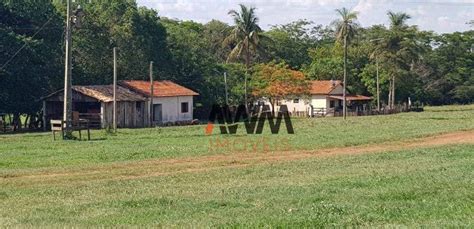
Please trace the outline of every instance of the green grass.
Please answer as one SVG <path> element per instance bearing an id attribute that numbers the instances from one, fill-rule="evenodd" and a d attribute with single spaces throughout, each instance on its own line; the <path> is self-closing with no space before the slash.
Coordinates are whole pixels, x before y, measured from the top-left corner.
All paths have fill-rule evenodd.
<path id="1" fill-rule="evenodd" d="M 242 148 L 218 150 L 210 150 L 210 141 L 222 138 L 216 129 L 212 136 L 205 136 L 204 131 L 205 126 L 193 126 L 189 127 L 174 127 L 147 129 L 121 129 L 116 136 L 105 135 L 105 131 L 96 131 L 92 132 L 93 141 L 53 141 L 50 133 L 11 135 L 0 135 L 0 174 L 11 169 L 36 169 L 52 167 L 64 167 L 92 165 L 109 162 L 181 157 L 228 153 L 241 150 Z M 261 142 L 264 136 L 271 146 L 270 150 L 278 149 L 277 144 L 283 141 L 288 143 L 290 149 L 314 149 L 328 147 L 349 146 L 405 139 L 453 131 L 474 129 L 474 105 L 468 106 L 449 107 L 448 111 L 443 111 L 438 108 L 436 112 L 429 111 L 420 113 L 407 113 L 385 116 L 355 117 L 349 117 L 346 122 L 339 118 L 293 119 L 296 134 L 290 136 L 284 132 L 278 135 L 271 135 L 268 129 L 264 130 L 263 136 L 240 134 L 224 138 L 234 143 L 251 142 Z M 241 126 L 239 130 L 245 129 Z"/>
<path id="2" fill-rule="evenodd" d="M 472 179 L 474 175 L 474 145 L 459 145 L 446 147 L 374 154 L 320 158 L 276 164 L 268 164 L 238 169 L 225 168 L 210 172 L 192 173 L 127 180 L 101 180 L 82 182 L 80 177 L 59 180 L 54 183 L 39 180 L 28 182 L 24 180 L 0 180 L 2 187 L 0 194 L 0 226 L 101 226 L 124 225 L 159 226 L 245 226 L 249 227 L 262 226 L 380 226 L 384 225 L 417 227 L 421 226 L 436 227 L 455 226 L 472 227 L 474 223 L 474 196 Z"/>
<path id="3" fill-rule="evenodd" d="M 117 135 L 108 135 L 103 131 L 92 132 L 93 141 L 53 141 L 50 133 L 37 133 L 0 136 L 0 226 L 105 226 L 128 225 L 151 226 L 249 226 L 295 226 L 385 226 L 472 227 L 474 223 L 474 145 L 456 145 L 406 151 L 307 159 L 298 161 L 266 163 L 238 169 L 223 167 L 216 170 L 180 173 L 151 177 L 120 178 L 121 172 L 130 175 L 140 173 L 132 168 L 119 171 L 105 170 L 96 175 L 81 175 L 38 178 L 16 177 L 20 174 L 38 174 L 52 172 L 87 171 L 92 168 L 113 168 L 121 163 L 132 163 L 144 160 L 189 157 L 218 154 L 230 154 L 240 151 L 241 147 L 209 150 L 209 141 L 217 140 L 252 144 L 266 141 L 271 151 L 278 144 L 287 143 L 289 150 L 351 146 L 401 140 L 455 131 L 474 129 L 474 105 L 428 108 L 423 113 L 406 113 L 388 116 L 350 117 L 347 122 L 339 118 L 293 119 L 296 134 L 270 135 L 266 129 L 263 136 L 247 135 L 241 132 L 235 136 L 205 135 L 203 126 L 144 129 L 121 129 Z M 139 172 L 148 171 L 148 166 Z"/>
<path id="4" fill-rule="evenodd" d="M 426 112 L 427 111 L 433 112 L 452 111 L 466 111 L 471 110 L 469 111 L 474 111 L 474 105 L 447 105 L 443 106 L 429 106 L 424 108 Z"/>

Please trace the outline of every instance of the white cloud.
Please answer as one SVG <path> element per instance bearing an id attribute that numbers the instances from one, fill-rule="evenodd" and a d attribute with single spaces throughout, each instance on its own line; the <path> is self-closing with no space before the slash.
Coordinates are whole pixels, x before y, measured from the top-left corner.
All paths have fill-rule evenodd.
<path id="1" fill-rule="evenodd" d="M 441 16 L 443 17 L 438 17 L 438 21 L 441 22 L 445 22 L 449 20 L 449 17 L 445 16 Z"/>
<path id="2" fill-rule="evenodd" d="M 344 7 L 359 11 L 359 22 L 364 26 L 368 26 L 376 24 L 388 24 L 388 20 L 386 14 L 389 9 L 396 12 L 402 11 L 412 15 L 412 19 L 407 22 L 410 24 L 417 24 L 421 28 L 427 30 L 433 30 L 437 32 L 445 32 L 462 31 L 470 28 L 464 23 L 474 19 L 474 0 L 455 0 L 451 1 L 429 0 L 418 1 L 404 0 L 283 0 L 164 0 L 138 0 L 139 5 L 143 5 L 157 9 L 160 15 L 183 20 L 192 20 L 204 23 L 212 19 L 217 19 L 231 24 L 231 20 L 227 13 L 230 9 L 236 9 L 239 3 L 255 6 L 263 28 L 267 28 L 271 25 L 286 23 L 300 19 L 306 19 L 314 21 L 316 23 L 326 25 L 338 17 L 333 9 Z"/>

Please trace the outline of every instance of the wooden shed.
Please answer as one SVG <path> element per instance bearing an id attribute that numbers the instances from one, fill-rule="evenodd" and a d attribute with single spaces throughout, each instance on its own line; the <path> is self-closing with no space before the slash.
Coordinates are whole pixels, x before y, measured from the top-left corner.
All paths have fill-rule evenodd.
<path id="1" fill-rule="evenodd" d="M 113 123 L 113 85 L 95 85 L 91 86 L 72 86 L 73 116 L 78 116 L 77 118 L 89 120 L 92 127 L 100 128 L 111 127 Z M 124 87 L 117 86 L 116 94 L 117 106 L 117 126 L 120 128 L 137 128 L 147 126 L 149 121 L 148 115 L 147 98 Z M 60 90 L 43 98 L 43 122 L 46 124 L 45 127 L 50 126 L 50 120 L 55 119 L 61 120 L 63 117 L 63 107 L 64 95 L 63 90 Z"/>

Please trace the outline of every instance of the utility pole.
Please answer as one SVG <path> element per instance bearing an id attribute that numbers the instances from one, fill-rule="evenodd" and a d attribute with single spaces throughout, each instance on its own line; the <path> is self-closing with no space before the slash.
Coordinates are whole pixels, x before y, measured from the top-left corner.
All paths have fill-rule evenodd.
<path id="1" fill-rule="evenodd" d="M 154 112 L 153 107 L 154 107 L 153 102 L 154 92 L 154 88 L 153 71 L 153 61 L 150 62 L 149 71 L 150 89 L 150 123 L 150 127 L 153 127 L 154 116 Z"/>
<path id="2" fill-rule="evenodd" d="M 224 76 L 225 92 L 225 100 L 227 106 L 229 104 L 228 99 L 228 95 L 227 80 L 227 72 L 224 72 Z"/>
<path id="3" fill-rule="evenodd" d="M 65 138 L 70 139 L 72 136 L 72 98 L 72 35 L 73 24 L 77 28 L 81 28 L 81 20 L 84 15 L 80 4 L 74 12 L 71 11 L 72 5 L 72 0 L 67 0 L 67 14 L 66 23 L 65 46 L 65 69 L 64 92 L 63 117 L 63 121 L 67 124 L 63 127 L 65 132 Z"/>
<path id="4" fill-rule="evenodd" d="M 113 91 L 113 125 L 114 133 L 118 132 L 117 131 L 117 107 L 116 98 L 117 80 L 117 68 L 116 51 L 116 47 L 114 47 L 113 50 Z"/>
<path id="5" fill-rule="evenodd" d="M 378 56 L 374 57 L 376 58 L 376 75 L 377 97 L 377 111 L 380 112 L 380 95 L 379 78 L 379 69 L 378 60 Z"/>
<path id="6" fill-rule="evenodd" d="M 346 102 L 346 89 L 347 67 L 347 35 L 345 35 L 344 38 L 344 71 L 343 88 L 343 119 L 346 120 L 347 113 Z"/>
<path id="7" fill-rule="evenodd" d="M 380 111 L 380 92 L 379 75 L 379 67 L 378 58 L 378 54 L 379 53 L 375 52 L 372 54 L 375 55 L 376 65 L 376 76 L 377 98 L 377 111 Z M 372 42 L 374 42 L 384 40 L 384 38 L 378 38 L 374 39 L 369 40 Z M 390 98 L 389 99 L 390 101 Z"/>
<path id="8" fill-rule="evenodd" d="M 71 53 L 72 43 L 72 36 L 71 19 L 72 21 L 71 12 L 71 0 L 67 0 L 67 11 L 65 48 L 65 71 L 64 94 L 63 116 L 63 120 L 66 124 L 65 128 L 65 134 L 66 138 L 70 138 L 72 134 L 72 85 L 71 81 L 72 71 L 71 65 L 72 59 Z"/>

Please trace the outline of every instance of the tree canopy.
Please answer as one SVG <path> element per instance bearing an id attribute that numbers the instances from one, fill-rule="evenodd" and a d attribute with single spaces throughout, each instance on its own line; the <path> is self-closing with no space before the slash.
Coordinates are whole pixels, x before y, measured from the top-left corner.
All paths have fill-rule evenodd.
<path id="1" fill-rule="evenodd" d="M 83 0 L 75 2 L 74 7 L 81 2 L 85 15 L 82 28 L 73 30 L 73 85 L 106 84 L 112 82 L 112 47 L 118 47 L 118 79 L 147 79 L 149 61 L 155 62 L 155 79 L 175 81 L 200 93 L 195 105 L 204 110 L 214 103 L 223 103 L 225 96 L 224 73 L 226 73 L 230 104 L 241 104 L 245 101 L 247 76 L 256 77 L 249 81 L 254 96 L 262 96 L 265 88 L 290 87 L 277 80 L 304 76 L 305 80 L 324 79 L 342 80 L 344 69 L 344 46 L 340 38 L 347 35 L 350 44 L 347 48 L 347 87 L 352 92 L 368 95 L 375 95 L 375 77 L 378 63 L 383 104 L 403 103 L 409 97 L 413 100 L 429 104 L 473 103 L 474 97 L 474 79 L 473 75 L 474 59 L 474 30 L 443 34 L 420 30 L 417 26 L 406 24 L 410 16 L 403 12 L 388 12 L 389 26 L 377 25 L 365 28 L 355 23 L 356 14 L 344 8 L 337 11 L 341 19 L 330 25 L 320 25 L 316 22 L 301 20 L 282 25 L 274 25 L 266 31 L 259 27 L 257 9 L 243 5 L 229 12 L 234 22 L 230 24 L 214 20 L 205 24 L 161 17 L 159 11 L 139 6 L 132 0 L 91 1 Z M 6 0 L 0 2 L 0 113 L 36 115 L 41 109 L 40 98 L 61 88 L 63 84 L 65 4 L 61 1 L 20 1 Z M 279 77 L 263 77 L 262 69 L 276 69 Z"/>
<path id="2" fill-rule="evenodd" d="M 262 97 L 268 99 L 272 105 L 272 111 L 274 111 L 275 102 L 281 99 L 288 99 L 293 97 L 297 98 L 309 94 L 310 84 L 302 72 L 290 69 L 289 66 L 284 63 L 277 64 L 273 63 L 267 64 L 260 64 L 256 66 L 253 78 L 253 96 Z"/>

